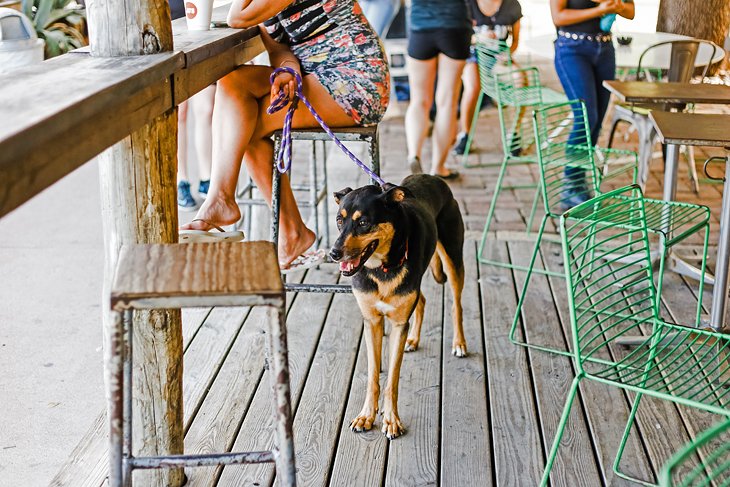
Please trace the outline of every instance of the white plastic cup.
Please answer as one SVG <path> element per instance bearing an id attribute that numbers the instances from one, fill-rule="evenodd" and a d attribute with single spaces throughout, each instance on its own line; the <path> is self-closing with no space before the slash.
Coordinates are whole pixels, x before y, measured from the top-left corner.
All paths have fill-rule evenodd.
<path id="1" fill-rule="evenodd" d="M 188 30 L 196 30 L 198 31 L 209 30 L 212 16 L 213 4 L 214 0 L 185 0 L 185 10 Z"/>

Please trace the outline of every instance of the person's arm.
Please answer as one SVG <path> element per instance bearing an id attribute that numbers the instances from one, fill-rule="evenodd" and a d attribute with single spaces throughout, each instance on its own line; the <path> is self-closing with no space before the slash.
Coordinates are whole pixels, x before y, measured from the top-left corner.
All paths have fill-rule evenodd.
<path id="1" fill-rule="evenodd" d="M 550 0 L 551 13 L 554 25 L 558 27 L 571 25 L 582 22 L 608 14 L 618 12 L 622 5 L 621 0 L 603 0 L 595 7 L 584 9 L 567 9 L 567 0 Z M 633 12 L 633 4 L 631 8 Z"/>
<path id="2" fill-rule="evenodd" d="M 291 68 L 301 75 L 301 67 L 299 62 L 286 44 L 280 43 L 274 40 L 268 33 L 265 26 L 262 23 L 259 27 L 261 32 L 261 39 L 269 55 L 270 63 L 273 68 L 284 67 Z M 287 96 L 291 96 L 296 89 L 294 76 L 285 72 L 277 75 L 272 83 L 270 97 L 272 102 L 278 96 L 279 92 L 283 90 Z"/>
<path id="3" fill-rule="evenodd" d="M 277 14 L 293 2 L 291 0 L 233 0 L 228 13 L 227 22 L 230 27 L 237 28 L 245 28 L 257 25 L 269 19 Z"/>
<path id="4" fill-rule="evenodd" d="M 512 25 L 512 40 L 510 48 L 510 52 L 513 53 L 517 50 L 519 43 L 520 31 L 520 27 L 521 23 L 519 19 Z"/>
<path id="5" fill-rule="evenodd" d="M 635 6 L 633 1 L 623 0 L 625 1 L 621 4 L 621 8 L 615 12 L 620 16 L 630 20 L 634 19 L 635 13 Z"/>

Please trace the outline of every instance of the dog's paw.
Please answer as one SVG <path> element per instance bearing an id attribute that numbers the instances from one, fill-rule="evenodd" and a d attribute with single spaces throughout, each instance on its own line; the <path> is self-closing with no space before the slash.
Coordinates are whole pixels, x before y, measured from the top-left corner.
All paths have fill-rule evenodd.
<path id="1" fill-rule="evenodd" d="M 462 358 L 467 356 L 467 351 L 466 344 L 463 343 L 459 344 L 454 343 L 452 349 L 452 354 L 458 358 Z"/>
<path id="2" fill-rule="evenodd" d="M 375 420 L 375 415 L 361 415 L 352 420 L 350 425 L 350 429 L 354 432 L 362 432 L 367 431 L 371 429 Z"/>
<path id="3" fill-rule="evenodd" d="M 393 414 L 383 413 L 383 422 L 382 431 L 388 440 L 392 440 L 406 433 L 406 431 L 398 416 Z"/>
<path id="4" fill-rule="evenodd" d="M 405 345 L 404 350 L 406 352 L 412 352 L 417 350 L 419 345 L 418 340 L 408 338 Z"/>

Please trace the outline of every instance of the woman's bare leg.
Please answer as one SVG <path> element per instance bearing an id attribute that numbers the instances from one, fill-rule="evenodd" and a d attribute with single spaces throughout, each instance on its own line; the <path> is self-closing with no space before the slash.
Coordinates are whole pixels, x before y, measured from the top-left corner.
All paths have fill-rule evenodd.
<path id="1" fill-rule="evenodd" d="M 188 102 L 186 101 L 178 105 L 178 128 L 177 151 L 177 182 L 188 180 L 187 167 L 187 151 L 188 147 L 187 142 L 187 120 Z"/>
<path id="2" fill-rule="evenodd" d="M 240 217 L 240 210 L 235 201 L 235 192 L 241 163 L 245 155 L 249 172 L 267 201 L 271 201 L 272 168 L 273 154 L 269 137 L 272 132 L 282 127 L 286 109 L 271 115 L 266 114 L 270 93 L 269 76 L 272 68 L 263 66 L 243 66 L 220 80 L 217 87 L 213 117 L 213 162 L 210 193 L 195 218 L 205 221 L 195 221 L 182 227 L 184 229 L 211 230 L 211 224 L 228 225 L 236 222 Z M 282 178 L 279 259 L 285 266 L 310 247 L 314 240 L 314 234 L 304 225 L 291 189 L 286 178 Z M 306 76 L 303 83 L 304 93 L 314 106 L 321 118 L 332 127 L 353 126 L 354 122 L 330 96 L 326 89 L 311 76 Z M 293 119 L 293 128 L 315 127 L 319 125 L 301 103 Z"/>
<path id="3" fill-rule="evenodd" d="M 193 113 L 194 119 L 194 136 L 198 168 L 199 180 L 209 180 L 211 176 L 212 156 L 212 119 L 216 87 L 215 84 L 205 88 L 190 99 L 190 107 Z"/>
<path id="4" fill-rule="evenodd" d="M 407 66 L 410 89 L 410 100 L 405 117 L 405 129 L 408 155 L 409 159 L 416 157 L 421 158 L 422 147 L 426 137 L 429 121 L 429 112 L 433 103 L 434 86 L 437 70 L 437 58 L 426 60 L 420 60 L 409 58 Z"/>
<path id="5" fill-rule="evenodd" d="M 446 175 L 450 172 L 444 166 L 449 150 L 453 143 L 456 135 L 457 122 L 456 117 L 458 97 L 461 85 L 461 77 L 466 60 L 455 60 L 439 53 L 438 62 L 438 81 L 436 91 L 436 103 L 437 109 L 432 138 L 433 148 L 431 174 L 437 174 Z"/>
<path id="6" fill-rule="evenodd" d="M 477 64 L 469 62 L 465 65 L 462 77 L 464 87 L 460 107 L 460 112 L 459 129 L 461 133 L 468 134 L 471 129 L 471 125 L 476 108 L 476 104 L 479 96 L 480 88 L 480 83 Z"/>
<path id="7" fill-rule="evenodd" d="M 259 119 L 261 123 L 252 139 L 244 159 L 250 174 L 269 204 L 271 200 L 273 146 L 269 135 L 283 126 L 285 110 L 280 111 L 273 115 L 265 114 L 269 102 L 268 97 L 261 100 Z M 290 187 L 288 178 L 284 176 L 281 180 L 280 208 L 279 259 L 283 267 L 287 266 L 314 243 L 315 234 L 305 226 Z M 319 115 L 329 127 L 342 127 L 355 126 L 354 122 L 330 96 L 328 91 L 311 75 L 303 79 L 303 93 L 312 104 Z M 293 128 L 319 127 L 318 123 L 305 106 L 301 102 L 292 122 Z"/>

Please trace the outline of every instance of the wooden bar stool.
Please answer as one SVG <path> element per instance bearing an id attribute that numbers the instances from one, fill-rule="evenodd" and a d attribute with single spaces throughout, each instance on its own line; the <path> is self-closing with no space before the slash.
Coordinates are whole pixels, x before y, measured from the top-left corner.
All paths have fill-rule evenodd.
<path id="1" fill-rule="evenodd" d="M 122 247 L 111 293 L 111 308 L 114 313 L 114 327 L 108 339 L 107 368 L 109 374 L 107 384 L 110 460 L 110 487 L 132 486 L 133 469 L 168 468 L 275 462 L 279 485 L 295 486 L 295 468 L 285 315 L 285 296 L 274 245 L 269 242 L 221 243 L 131 245 Z M 132 376 L 133 310 L 144 310 L 195 307 L 203 306 L 265 306 L 269 308 L 268 358 L 274 403 L 275 447 L 272 451 L 136 457 L 132 453 Z"/>
<path id="2" fill-rule="evenodd" d="M 370 164 L 370 168 L 375 174 L 380 175 L 379 129 L 377 124 L 372 126 L 362 127 L 332 128 L 332 131 L 341 142 L 363 142 L 368 144 L 368 152 Z M 278 244 L 280 200 L 280 183 L 281 175 L 275 166 L 273 172 L 272 195 L 271 240 Z M 351 292 L 351 285 L 331 284 L 285 283 L 286 290 L 291 291 L 316 292 L 333 293 L 331 292 L 347 293 Z M 331 140 L 330 136 L 322 130 L 317 128 L 292 130 L 292 140 L 311 140 L 315 145 L 317 141 L 325 142 Z M 329 214 L 326 200 L 323 211 L 325 239 L 319 242 L 327 247 L 330 243 L 329 232 Z M 324 183 L 323 192 L 325 196 L 328 192 L 326 164 L 326 150 L 323 150 L 324 176 Z M 275 154 L 278 154 L 281 141 L 282 132 L 278 131 L 274 133 L 275 147 Z M 348 161 L 353 167 L 353 172 L 362 170 L 352 162 Z M 315 208 L 315 221 L 318 222 L 317 214 Z M 370 182 L 374 184 L 379 184 L 375 181 Z"/>

